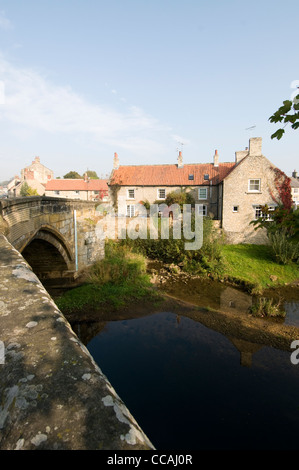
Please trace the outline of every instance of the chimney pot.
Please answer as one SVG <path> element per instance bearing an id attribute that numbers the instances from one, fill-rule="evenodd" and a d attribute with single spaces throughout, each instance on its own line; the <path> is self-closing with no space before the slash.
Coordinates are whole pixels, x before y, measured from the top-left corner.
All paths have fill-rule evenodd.
<path id="1" fill-rule="evenodd" d="M 214 167 L 218 167 L 219 165 L 219 159 L 218 150 L 215 150 L 214 158 L 214 162 L 212 163 L 214 163 Z"/>
<path id="2" fill-rule="evenodd" d="M 115 151 L 114 156 L 113 170 L 114 169 L 118 169 L 119 167 L 119 160 L 118 155 Z"/>

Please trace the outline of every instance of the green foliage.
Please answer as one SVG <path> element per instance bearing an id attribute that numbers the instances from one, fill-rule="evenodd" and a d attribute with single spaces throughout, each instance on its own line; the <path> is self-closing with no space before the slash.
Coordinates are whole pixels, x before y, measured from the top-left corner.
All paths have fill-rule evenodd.
<path id="1" fill-rule="evenodd" d="M 150 210 L 150 204 L 148 200 L 144 200 L 146 201 L 140 201 L 140 205 L 141 203 L 145 208 L 146 210 Z"/>
<path id="2" fill-rule="evenodd" d="M 260 317 L 284 317 L 286 313 L 285 311 L 281 309 L 281 303 L 280 301 L 275 303 L 275 302 L 272 298 L 268 299 L 264 297 L 259 297 L 253 304 L 251 308 L 250 307 L 250 312 L 253 316 Z"/>
<path id="3" fill-rule="evenodd" d="M 118 244 L 111 241 L 106 243 L 105 252 L 105 258 L 98 261 L 91 267 L 88 278 L 91 283 L 98 285 L 102 285 L 110 282 L 115 284 L 123 283 L 125 279 L 127 282 L 134 283 L 139 281 L 141 276 L 143 276 L 146 272 L 146 263 L 144 257 L 139 254 L 133 253 L 124 246 Z"/>
<path id="4" fill-rule="evenodd" d="M 299 94 L 293 101 L 287 100 L 283 101 L 283 105 L 275 112 L 273 114 L 268 120 L 272 123 L 276 123 L 281 122 L 285 124 L 285 126 L 290 123 L 291 124 L 291 128 L 295 130 L 299 128 Z M 281 128 L 271 135 L 271 139 L 277 138 L 279 140 L 281 139 L 285 132 L 284 128 Z"/>
<path id="5" fill-rule="evenodd" d="M 288 235 L 286 230 L 279 230 L 269 234 L 269 241 L 275 257 L 278 263 L 284 264 L 289 264 L 295 261 L 299 262 L 299 243 L 292 241 Z"/>
<path id="6" fill-rule="evenodd" d="M 130 301 L 139 300 L 143 298 L 154 298 L 155 296 L 151 289 L 150 279 L 146 272 L 146 260 L 139 254 L 134 254 L 125 247 L 120 245 L 116 242 L 109 241 L 106 245 L 105 254 L 105 258 L 96 262 L 90 269 L 87 278 L 87 283 L 77 288 L 70 290 L 55 301 L 63 313 L 69 313 L 89 308 L 98 309 L 110 307 L 116 309 L 128 304 Z"/>
<path id="7" fill-rule="evenodd" d="M 285 209 L 282 205 L 278 205 L 275 209 L 270 211 L 267 205 L 262 207 L 262 216 L 256 220 L 249 222 L 256 226 L 256 230 L 260 228 L 265 228 L 268 235 L 274 233 L 278 231 L 284 230 L 290 238 L 296 239 L 299 235 L 299 208 L 295 209 L 293 208 L 290 210 Z M 272 218 L 269 220 L 269 216 Z"/>
<path id="8" fill-rule="evenodd" d="M 62 177 L 65 179 L 82 179 L 82 177 L 78 172 L 74 171 L 70 171 Z"/>
<path id="9" fill-rule="evenodd" d="M 151 259 L 157 259 L 166 263 L 174 263 L 183 267 L 185 271 L 195 274 L 208 274 L 216 278 L 221 276 L 223 267 L 222 263 L 221 250 L 219 240 L 213 228 L 213 222 L 207 217 L 203 217 L 203 246 L 198 250 L 185 250 L 185 242 L 191 241 L 183 238 L 179 239 L 174 238 L 172 229 L 170 227 L 169 239 L 163 239 L 161 236 L 161 219 L 159 219 L 158 235 L 158 239 L 151 239 L 149 232 L 146 239 L 138 238 L 135 240 L 128 238 L 119 242 L 123 245 L 128 247 L 135 252 L 139 253 Z M 195 230 L 193 225 L 192 230 Z"/>
<path id="10" fill-rule="evenodd" d="M 38 193 L 37 190 L 30 187 L 26 181 L 25 181 L 22 186 L 20 191 L 20 195 L 23 197 L 31 196 L 35 196 L 39 194 Z"/>
<path id="11" fill-rule="evenodd" d="M 182 210 L 184 204 L 191 204 L 193 207 L 195 203 L 195 200 L 192 194 L 183 189 L 179 190 L 170 192 L 167 196 L 165 200 L 165 202 L 167 206 L 171 206 L 173 204 L 178 204 Z"/>
<path id="12" fill-rule="evenodd" d="M 86 172 L 85 172 L 88 178 L 93 179 L 99 179 L 97 174 L 96 171 L 87 170 Z"/>

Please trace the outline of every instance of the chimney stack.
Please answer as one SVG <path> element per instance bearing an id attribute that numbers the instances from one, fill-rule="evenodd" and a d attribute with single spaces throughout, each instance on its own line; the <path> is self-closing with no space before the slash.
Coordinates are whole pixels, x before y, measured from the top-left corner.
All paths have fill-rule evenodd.
<path id="1" fill-rule="evenodd" d="M 213 164 L 214 162 L 214 167 L 218 167 L 219 165 L 219 159 L 218 150 L 215 150 L 214 159 Z"/>
<path id="2" fill-rule="evenodd" d="M 298 178 L 297 173 L 297 172 L 295 169 L 292 174 L 292 177 L 297 179 Z"/>
<path id="3" fill-rule="evenodd" d="M 182 153 L 183 152 L 179 151 L 178 160 L 178 168 L 183 168 L 183 158 Z"/>
<path id="4" fill-rule="evenodd" d="M 250 138 L 249 141 L 249 156 L 261 156 L 262 154 L 262 139 L 261 137 L 258 137 L 254 138 Z"/>
<path id="5" fill-rule="evenodd" d="M 115 151 L 114 156 L 113 169 L 118 169 L 119 167 L 119 160 L 118 155 Z"/>

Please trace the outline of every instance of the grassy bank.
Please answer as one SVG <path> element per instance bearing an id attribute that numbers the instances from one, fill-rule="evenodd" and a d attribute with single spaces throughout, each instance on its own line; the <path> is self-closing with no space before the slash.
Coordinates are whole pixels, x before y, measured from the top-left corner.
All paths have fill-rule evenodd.
<path id="1" fill-rule="evenodd" d="M 87 309 L 117 309 L 136 301 L 143 299 L 156 299 L 157 295 L 153 291 L 149 276 L 146 272 L 146 260 L 142 255 L 133 253 L 129 250 L 117 244 L 109 243 L 106 246 L 105 258 L 95 263 L 88 271 L 85 276 L 85 282 L 81 286 L 68 291 L 56 300 L 56 304 L 63 313 L 69 314 Z"/>
<path id="2" fill-rule="evenodd" d="M 270 287 L 276 287 L 291 283 L 299 279 L 299 265 L 295 263 L 287 265 L 278 264 L 274 261 L 273 254 L 270 247 L 265 245 L 257 245 L 245 244 L 243 245 L 223 245 L 221 248 L 224 271 L 223 275 L 224 279 L 228 279 L 244 285 L 248 286 L 249 290 L 257 291 L 262 291 Z"/>

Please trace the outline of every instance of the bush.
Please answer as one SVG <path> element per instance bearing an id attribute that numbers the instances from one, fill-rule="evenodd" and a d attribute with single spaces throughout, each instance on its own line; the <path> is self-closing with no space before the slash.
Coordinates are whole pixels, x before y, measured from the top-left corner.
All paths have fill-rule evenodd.
<path id="1" fill-rule="evenodd" d="M 96 262 L 90 269 L 88 276 L 88 281 L 97 285 L 102 285 L 111 282 L 115 284 L 124 282 L 124 280 L 134 282 L 142 275 L 146 274 L 146 263 L 144 257 L 128 250 L 126 247 L 110 241 L 106 243 L 105 252 L 105 258 Z"/>
<path id="2" fill-rule="evenodd" d="M 157 295 L 152 290 L 149 275 L 146 274 L 146 260 L 139 254 L 133 253 L 125 247 L 115 242 L 108 241 L 106 245 L 105 252 L 105 258 L 96 262 L 89 270 L 86 276 L 86 284 L 69 291 L 56 300 L 57 306 L 66 314 L 88 309 L 99 309 L 106 306 L 114 308 L 119 308 L 127 304 L 131 301 L 147 298 L 156 299 Z"/>
<path id="3" fill-rule="evenodd" d="M 281 310 L 281 301 L 280 301 L 276 303 L 275 304 L 273 299 L 268 299 L 264 297 L 259 297 L 257 301 L 254 303 L 250 309 L 250 313 L 254 316 L 259 317 L 284 317 L 285 315 L 285 311 Z"/>
<path id="4" fill-rule="evenodd" d="M 151 259 L 157 259 L 165 263 L 173 263 L 182 265 L 183 269 L 188 272 L 195 274 L 208 274 L 217 277 L 221 275 L 223 270 L 221 247 L 218 239 L 213 227 L 212 221 L 207 217 L 203 217 L 203 246 L 198 250 L 185 250 L 184 246 L 186 241 L 184 238 L 178 239 L 173 238 L 173 234 L 170 228 L 169 239 L 161 239 L 161 228 L 159 223 L 158 239 L 151 239 L 149 232 L 146 239 L 138 238 L 135 240 L 128 238 L 120 242 L 121 245 L 128 247 L 135 252 L 139 253 Z"/>
<path id="5" fill-rule="evenodd" d="M 299 244 L 291 240 L 288 235 L 286 230 L 280 230 L 273 233 L 269 233 L 268 237 L 270 242 L 271 248 L 272 248 L 275 259 L 278 263 L 286 265 L 291 263 L 294 261 L 299 261 Z"/>

